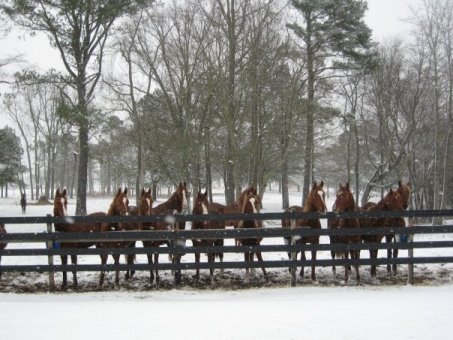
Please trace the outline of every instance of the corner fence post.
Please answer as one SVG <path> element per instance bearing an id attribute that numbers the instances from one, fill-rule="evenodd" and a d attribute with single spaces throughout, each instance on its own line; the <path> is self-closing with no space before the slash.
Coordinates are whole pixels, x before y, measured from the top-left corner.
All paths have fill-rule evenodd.
<path id="1" fill-rule="evenodd" d="M 291 287 L 295 287 L 296 285 L 296 265 L 292 265 L 291 268 Z M 297 253 L 295 250 L 291 250 L 291 260 L 294 261 L 297 259 Z M 294 218 L 291 218 L 291 222 L 290 220 L 291 226 L 291 230 L 294 230 L 296 225 L 296 222 Z M 294 235 L 291 235 L 291 243 L 290 241 L 291 246 L 294 246 L 295 244 L 295 239 Z M 294 211 L 295 210 L 291 209 L 291 212 L 294 213 Z"/>
<path id="2" fill-rule="evenodd" d="M 55 289 L 55 281 L 54 272 L 53 265 L 54 267 L 53 254 L 54 244 L 53 240 L 48 240 L 46 246 L 49 253 L 48 258 L 48 263 L 50 267 L 49 274 L 49 291 L 54 293 Z M 52 230 L 52 223 L 48 222 L 47 225 L 47 231 L 49 235 L 51 235 L 53 231 Z M 51 216 L 52 215 L 48 214 L 47 215 L 47 216 L 50 220 Z"/>

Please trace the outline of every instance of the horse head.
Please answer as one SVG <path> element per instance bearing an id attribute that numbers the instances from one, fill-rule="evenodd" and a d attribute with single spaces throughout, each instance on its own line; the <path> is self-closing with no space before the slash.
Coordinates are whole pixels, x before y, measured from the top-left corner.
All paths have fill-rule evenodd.
<path id="1" fill-rule="evenodd" d="M 127 196 L 128 190 L 129 189 L 125 188 L 124 191 L 120 188 L 119 188 L 116 195 L 111 203 L 109 208 L 108 215 L 118 215 L 122 216 L 124 215 L 128 215 L 129 207 L 128 209 L 129 204 L 129 200 Z"/>
<path id="2" fill-rule="evenodd" d="M 397 191 L 401 198 L 402 199 L 403 207 L 406 210 L 408 207 L 411 190 L 411 185 L 409 181 L 407 184 L 404 184 L 400 181 L 398 181 L 398 187 Z"/>
<path id="3" fill-rule="evenodd" d="M 398 192 L 399 191 L 393 190 L 391 187 L 389 191 L 378 204 L 378 208 L 379 207 L 383 210 L 396 211 L 400 211 L 404 210 L 403 200 Z"/>
<path id="4" fill-rule="evenodd" d="M 147 215 L 145 216 L 151 215 L 151 210 L 153 202 L 153 199 L 151 193 L 151 188 L 147 191 L 143 188 L 141 192 L 140 203 L 140 214 L 143 215 Z"/>
<path id="5" fill-rule="evenodd" d="M 59 188 L 56 191 L 54 201 L 54 216 L 66 216 L 68 215 L 67 208 L 67 192 L 66 188 L 62 190 L 61 192 Z"/>
<path id="6" fill-rule="evenodd" d="M 316 181 L 313 184 L 312 188 L 307 197 L 304 207 L 304 212 L 314 212 L 323 213 L 327 211 L 327 208 L 325 202 L 325 192 L 323 188 L 324 184 L 322 180 L 318 185 Z"/>
<path id="7" fill-rule="evenodd" d="M 179 212 L 183 211 L 187 211 L 188 207 L 188 201 L 189 193 L 188 191 L 186 182 L 182 183 L 180 182 L 177 189 L 175 193 L 177 198 L 178 206 L 176 209 Z"/>
<path id="8" fill-rule="evenodd" d="M 350 190 L 349 182 L 348 184 L 347 182 L 345 186 L 344 187 L 341 183 L 340 186 L 339 190 L 337 193 L 335 202 L 333 206 L 333 210 L 336 212 L 353 211 L 355 210 L 355 203 L 354 198 Z"/>
<path id="9" fill-rule="evenodd" d="M 252 186 L 242 191 L 238 199 L 238 204 L 241 209 L 241 212 L 245 212 L 246 207 L 245 206 L 249 203 L 253 205 L 251 208 L 247 208 L 251 211 L 248 212 L 256 212 L 254 213 L 260 212 L 261 206 L 261 200 L 257 192 L 256 188 L 252 185 Z"/>
<path id="10" fill-rule="evenodd" d="M 208 214 L 208 208 L 209 202 L 207 197 L 207 193 L 206 191 L 203 195 L 199 190 L 197 196 L 195 199 L 192 213 L 195 214 Z"/>

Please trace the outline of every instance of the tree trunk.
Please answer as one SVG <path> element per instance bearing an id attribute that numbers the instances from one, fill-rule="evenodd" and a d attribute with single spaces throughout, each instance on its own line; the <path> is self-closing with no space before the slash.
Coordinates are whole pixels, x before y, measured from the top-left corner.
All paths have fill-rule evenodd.
<path id="1" fill-rule="evenodd" d="M 88 141 L 88 126 L 87 122 L 80 123 L 79 140 L 79 157 L 77 185 L 76 210 L 76 215 L 86 215 L 87 210 L 86 209 L 87 179 L 88 157 L 89 146 Z"/>

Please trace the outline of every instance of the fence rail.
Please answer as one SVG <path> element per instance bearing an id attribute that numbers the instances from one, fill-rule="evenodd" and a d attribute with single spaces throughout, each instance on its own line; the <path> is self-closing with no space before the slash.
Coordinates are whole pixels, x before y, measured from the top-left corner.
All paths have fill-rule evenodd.
<path id="1" fill-rule="evenodd" d="M 0 217 L 0 223 L 15 224 L 46 224 L 48 232 L 14 233 L 0 235 L 0 243 L 5 242 L 11 245 L 0 251 L 0 256 L 20 256 L 27 257 L 48 256 L 48 264 L 0 265 L 0 272 L 49 272 L 49 287 L 52 291 L 55 285 L 53 276 L 55 272 L 63 271 L 138 270 L 164 270 L 223 269 L 257 268 L 263 265 L 267 268 L 278 268 L 314 265 L 318 267 L 353 265 L 386 265 L 401 264 L 408 265 L 410 271 L 413 264 L 453 263 L 453 256 L 413 256 L 414 249 L 444 248 L 453 248 L 453 240 L 419 241 L 412 241 L 414 235 L 431 234 L 453 234 L 453 225 L 410 226 L 406 228 L 389 227 L 350 229 L 319 229 L 268 227 L 257 229 L 193 230 L 145 231 L 131 231 L 92 233 L 59 233 L 52 230 L 52 223 L 93 222 L 120 223 L 167 221 L 169 216 L 102 216 L 98 217 L 80 216 L 63 217 L 43 216 L 39 217 Z M 266 260 L 262 263 L 257 262 L 231 261 L 209 263 L 205 262 L 197 263 L 191 262 L 147 264 L 142 263 L 113 265 L 86 264 L 70 265 L 53 264 L 53 256 L 69 255 L 134 254 L 138 255 L 161 254 L 181 255 L 199 253 L 221 252 L 225 254 L 234 253 L 242 253 L 246 251 L 269 253 L 275 252 L 294 253 L 301 251 L 322 251 L 369 250 L 371 249 L 395 249 L 408 250 L 407 256 L 396 258 L 387 258 L 335 259 L 297 260 L 293 258 L 286 260 Z M 453 217 L 453 210 L 439 210 L 435 211 L 365 212 L 331 213 L 322 214 L 304 213 L 275 213 L 220 215 L 170 215 L 175 222 L 183 221 L 240 220 L 253 219 L 257 220 L 308 219 L 312 218 L 327 219 L 335 218 L 418 217 Z M 315 244 L 284 244 L 282 238 L 319 236 L 358 235 L 375 235 L 388 234 L 408 235 L 409 242 L 405 243 Z M 60 243 L 81 242 L 99 243 L 105 242 L 148 241 L 146 240 L 168 240 L 168 247 L 106 248 L 59 248 Z M 281 244 L 265 244 L 254 246 L 195 247 L 188 245 L 192 239 L 241 239 L 256 238 L 281 238 Z M 18 243 L 46 244 L 46 248 L 13 248 Z"/>

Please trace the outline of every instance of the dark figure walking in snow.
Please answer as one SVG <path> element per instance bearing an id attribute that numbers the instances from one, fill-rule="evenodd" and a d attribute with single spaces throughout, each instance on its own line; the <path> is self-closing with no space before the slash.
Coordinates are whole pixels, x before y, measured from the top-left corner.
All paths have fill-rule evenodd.
<path id="1" fill-rule="evenodd" d="M 26 207 L 27 203 L 26 198 L 26 193 L 24 192 L 25 193 L 21 193 L 21 198 L 20 202 L 22 210 L 22 213 L 25 214 L 26 212 Z"/>

